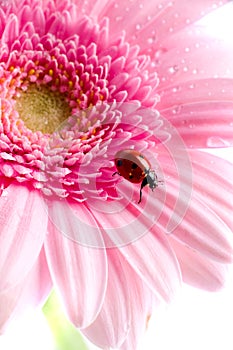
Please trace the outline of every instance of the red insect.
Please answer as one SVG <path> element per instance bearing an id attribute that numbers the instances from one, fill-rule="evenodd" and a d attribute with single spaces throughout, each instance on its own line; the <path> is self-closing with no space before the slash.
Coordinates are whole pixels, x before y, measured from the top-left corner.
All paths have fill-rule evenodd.
<path id="1" fill-rule="evenodd" d="M 117 170 L 113 175 L 117 174 L 121 176 L 132 183 L 141 183 L 140 192 L 140 196 L 138 204 L 142 201 L 142 190 L 147 184 L 153 190 L 157 187 L 159 182 L 156 174 L 154 170 L 151 170 L 151 165 L 145 156 L 136 150 L 127 149 L 123 150 L 117 152 L 114 159 Z"/>

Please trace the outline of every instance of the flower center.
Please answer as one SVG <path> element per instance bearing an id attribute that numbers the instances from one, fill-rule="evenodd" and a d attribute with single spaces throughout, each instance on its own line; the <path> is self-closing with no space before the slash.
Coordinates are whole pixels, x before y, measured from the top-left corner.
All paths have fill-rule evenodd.
<path id="1" fill-rule="evenodd" d="M 63 95 L 58 91 L 52 91 L 48 86 L 43 85 L 32 84 L 28 86 L 27 90 L 22 92 L 19 97 L 16 98 L 16 103 L 15 108 L 19 114 L 20 119 L 25 123 L 26 127 L 35 132 L 39 130 L 43 133 L 50 134 L 54 132 L 71 114 L 71 110 Z"/>

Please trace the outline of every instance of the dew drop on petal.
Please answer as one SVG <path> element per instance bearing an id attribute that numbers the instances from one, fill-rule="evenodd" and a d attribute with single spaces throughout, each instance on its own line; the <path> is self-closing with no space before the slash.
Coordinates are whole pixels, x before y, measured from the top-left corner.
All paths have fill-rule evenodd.
<path id="1" fill-rule="evenodd" d="M 147 39 L 148 44 L 151 45 L 155 42 L 156 38 L 155 40 L 155 37 L 151 37 Z"/>
<path id="2" fill-rule="evenodd" d="M 179 69 L 178 65 L 173 65 L 175 66 L 172 66 L 168 68 L 168 72 L 171 74 L 175 74 Z"/>
<path id="3" fill-rule="evenodd" d="M 172 113 L 175 115 L 181 112 L 182 107 L 180 104 L 179 106 L 175 106 L 172 110 Z M 182 121 L 182 124 L 185 124 L 185 121 Z"/>
<path id="4" fill-rule="evenodd" d="M 180 91 L 181 88 L 177 86 L 173 88 L 172 91 L 174 93 L 178 93 L 176 92 Z"/>
<path id="5" fill-rule="evenodd" d="M 162 48 L 158 50 L 155 52 L 155 58 L 157 58 L 157 59 L 161 57 L 163 54 L 167 52 L 168 51 L 164 48 Z"/>

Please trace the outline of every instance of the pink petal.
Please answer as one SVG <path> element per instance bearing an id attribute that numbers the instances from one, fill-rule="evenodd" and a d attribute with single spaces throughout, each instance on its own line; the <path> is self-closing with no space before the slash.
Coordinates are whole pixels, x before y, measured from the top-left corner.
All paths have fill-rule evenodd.
<path id="1" fill-rule="evenodd" d="M 133 243 L 119 249 L 128 262 L 157 297 L 161 297 L 167 301 L 168 301 L 173 297 L 180 285 L 180 270 L 175 256 L 164 234 L 159 232 L 154 226 L 150 232 L 140 239 Z"/>
<path id="2" fill-rule="evenodd" d="M 117 250 L 118 249 L 108 250 L 109 274 L 107 288 L 104 302 L 100 312 L 95 321 L 87 328 L 83 330 L 83 333 L 94 343 L 98 346 L 103 349 L 111 347 L 118 348 L 125 339 L 128 333 L 131 320 L 131 315 L 132 299 L 129 290 L 134 288 L 136 281 L 132 280 L 132 275 L 129 267 L 126 261 L 124 261 Z"/>
<path id="3" fill-rule="evenodd" d="M 214 211 L 223 222 L 233 231 L 233 222 L 232 218 L 233 206 L 233 164 L 224 159 L 218 157 L 214 155 L 202 152 L 195 151 L 191 151 L 190 155 L 192 158 L 194 174 L 193 189 L 196 196 L 203 202 L 207 204 L 210 209 Z"/>
<path id="4" fill-rule="evenodd" d="M 157 207 L 162 208 L 162 214 L 158 220 L 158 224 L 163 226 L 164 230 L 174 235 L 185 244 L 210 258 L 218 261 L 222 263 L 228 263 L 232 261 L 233 257 L 233 244 L 231 216 L 232 208 L 232 177 L 227 177 L 233 172 L 233 166 L 223 160 L 218 162 L 218 158 L 209 155 L 201 151 L 190 151 L 189 154 L 192 160 L 191 167 L 186 168 L 185 162 L 182 162 L 183 166 L 182 175 L 182 183 L 177 177 L 176 169 L 171 167 L 168 160 L 164 154 L 160 153 L 160 162 L 164 165 L 167 178 L 165 181 L 167 198 L 164 203 L 157 201 Z M 193 190 L 192 195 L 189 189 Z M 230 215 L 228 219 L 226 215 Z M 223 170 L 220 170 L 221 166 Z M 224 172 L 226 177 L 224 178 Z"/>
<path id="5" fill-rule="evenodd" d="M 107 247 L 118 247 L 128 262 L 151 289 L 156 294 L 168 301 L 175 292 L 180 282 L 180 276 L 179 267 L 173 252 L 163 232 L 154 224 L 161 213 L 157 212 L 156 203 L 155 201 L 146 202 L 146 193 L 144 193 L 145 198 L 144 201 L 145 205 L 137 205 L 138 197 L 138 188 L 134 186 L 130 187 L 130 183 L 124 180 L 117 189 L 122 198 L 122 200 L 101 202 L 94 203 L 94 200 L 88 202 L 92 211 L 93 215 L 101 228 L 105 243 Z M 136 195 L 132 197 L 131 187 L 136 191 Z M 163 193 L 161 200 L 164 200 Z"/>
<path id="6" fill-rule="evenodd" d="M 31 191 L 25 186 L 19 186 L 12 184 L 4 190 L 0 199 L 0 225 L 1 229 L 0 238 L 0 257 L 1 291 L 11 288 L 25 278 L 35 263 L 38 257 L 42 247 L 47 228 L 47 215 L 42 197 L 40 195 L 37 191 Z"/>
<path id="7" fill-rule="evenodd" d="M 0 320 L 0 333 L 4 331 L 10 322 L 15 319 L 19 319 L 23 314 L 31 308 L 37 307 L 43 304 L 49 293 L 51 289 L 52 284 L 45 256 L 44 251 L 42 250 L 38 259 L 32 269 L 29 273 L 18 285 L 14 286 L 6 291 L 0 293 L 0 303 L 1 307 Z"/>
<path id="8" fill-rule="evenodd" d="M 198 26 L 194 26 L 177 33 L 169 38 L 168 37 L 164 43 L 161 43 L 162 46 L 155 56 L 156 72 L 157 70 L 160 80 L 160 84 L 159 89 L 163 91 L 169 88 L 174 87 L 183 83 L 195 80 L 199 81 L 203 79 L 217 78 L 233 78 L 232 59 L 232 50 L 231 45 L 232 44 L 220 37 L 211 37 L 205 27 Z M 166 99 L 162 99 L 162 103 L 166 104 Z M 210 100 L 210 95 L 205 97 Z M 173 99 L 177 94 L 173 94 Z M 170 101 L 167 101 L 169 106 Z"/>
<path id="9" fill-rule="evenodd" d="M 169 240 L 174 250 L 179 261 L 180 267 L 181 268 L 183 281 L 195 287 L 203 289 L 209 291 L 216 291 L 223 287 L 226 280 L 228 270 L 228 266 L 209 259 L 176 239 L 174 235 L 170 235 Z"/>
<path id="10" fill-rule="evenodd" d="M 152 313 L 152 304 L 158 301 L 154 300 L 152 302 L 152 297 L 149 292 L 141 283 L 137 283 L 136 287 L 138 292 L 131 296 L 133 302 L 136 306 L 133 308 L 131 326 L 127 337 L 124 342 L 121 346 L 119 350 L 138 349 L 138 345 L 145 334 L 148 321 Z"/>
<path id="11" fill-rule="evenodd" d="M 167 109 L 162 111 L 162 115 L 170 121 L 177 129 L 180 135 L 188 147 L 197 148 L 217 148 L 233 146 L 232 120 L 233 110 L 233 103 L 230 101 L 224 101 L 225 93 L 228 89 L 229 94 L 233 92 L 229 88 L 232 83 L 230 80 L 226 81 L 219 79 L 218 82 L 213 80 L 205 81 L 200 81 L 195 84 L 195 93 L 193 90 L 193 97 L 196 93 L 196 88 L 200 87 L 199 92 L 204 96 L 208 96 L 207 87 L 212 85 L 211 90 L 218 85 L 219 94 L 217 98 L 220 100 L 206 100 L 200 97 L 199 101 L 193 99 L 185 104 L 178 103 L 168 107 Z M 220 90 L 222 86 L 224 93 L 223 95 Z M 187 86 L 181 86 L 186 90 Z M 199 94 L 195 96 L 198 98 Z M 227 90 L 224 89 L 225 86 Z"/>
<path id="12" fill-rule="evenodd" d="M 50 210 L 50 216 L 52 220 L 49 227 L 49 233 L 46 238 L 45 249 L 51 272 L 54 281 L 57 286 L 65 304 L 70 320 L 78 327 L 87 327 L 96 317 L 102 305 L 106 289 L 107 273 L 107 263 L 105 250 L 101 247 L 99 249 L 95 246 L 86 244 L 75 239 L 75 237 L 84 237 L 89 234 L 88 229 L 88 222 L 82 226 L 81 221 L 77 224 L 67 203 L 65 202 L 54 201 Z M 91 233 L 91 216 L 85 209 L 83 205 L 74 205 L 73 209 L 76 211 L 81 220 L 90 218 L 90 235 Z M 97 236 L 99 231 L 93 228 L 93 233 Z M 59 224 L 61 225 L 59 231 Z"/>
<path id="13" fill-rule="evenodd" d="M 126 31 L 126 37 L 127 41 L 138 43 L 141 46 L 148 46 L 148 41 L 144 39 L 155 36 L 156 42 L 160 42 L 165 37 L 167 38 L 171 33 L 171 27 L 173 33 L 185 27 L 192 22 L 197 20 L 224 3 L 223 1 L 206 0 L 203 4 L 203 0 L 196 0 L 192 7 L 187 1 L 174 1 L 164 0 L 160 1 L 156 0 L 152 2 L 145 0 L 138 0 L 132 1 L 128 0 L 123 2 L 119 1 L 117 2 L 113 1 L 109 2 L 103 1 L 96 1 L 95 6 L 86 7 L 86 11 L 91 11 L 92 16 L 98 16 L 101 18 L 106 15 L 110 20 L 110 36 L 118 35 L 124 28 Z M 87 1 L 88 5 L 92 5 L 92 1 Z"/>
<path id="14" fill-rule="evenodd" d="M 133 335 L 130 340 L 134 346 L 128 347 L 128 349 L 136 349 L 136 345 L 141 334 L 144 330 L 146 325 L 146 320 L 148 315 L 151 298 L 151 294 L 142 281 L 128 264 L 126 260 L 120 254 L 117 249 L 108 250 L 109 272 L 108 285 L 106 293 L 106 297 L 102 308 L 95 322 L 89 327 L 83 330 L 83 333 L 94 343 L 103 349 L 110 348 L 121 348 L 121 344 L 126 342 L 129 343 L 129 334 Z"/>
<path id="15" fill-rule="evenodd" d="M 218 39 L 213 40 L 207 36 L 204 28 L 198 28 L 181 32 L 167 40 L 163 49 L 160 50 L 160 54 L 157 58 L 157 69 L 160 79 L 159 92 L 161 99 L 157 107 L 163 116 L 169 120 L 176 127 L 188 146 L 197 147 L 215 147 L 228 146 L 232 145 L 233 141 L 231 129 L 233 105 L 232 100 L 233 85 L 232 80 L 233 76 L 232 63 L 232 52 L 228 43 Z M 211 57 L 210 61 L 207 57 Z M 179 42 L 178 46 L 175 44 Z"/>

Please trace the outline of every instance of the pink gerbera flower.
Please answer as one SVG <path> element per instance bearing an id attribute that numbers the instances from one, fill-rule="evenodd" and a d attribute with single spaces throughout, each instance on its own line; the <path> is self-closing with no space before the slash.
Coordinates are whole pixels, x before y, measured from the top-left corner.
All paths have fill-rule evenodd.
<path id="1" fill-rule="evenodd" d="M 232 50 L 221 41 L 210 39 L 204 29 L 191 24 L 225 1 L 196 1 L 191 7 L 186 1 L 95 1 L 81 1 L 77 4 L 69 0 L 22 0 L 0 5 L 0 97 L 1 101 L 0 154 L 1 205 L 0 262 L 1 279 L 0 286 L 0 323 L 2 330 L 10 319 L 20 315 L 23 308 L 43 303 L 53 284 L 61 296 L 70 319 L 89 339 L 102 348 L 136 349 L 138 340 L 155 305 L 159 300 L 170 300 L 182 280 L 193 285 L 209 290 L 216 290 L 223 284 L 227 265 L 233 259 L 232 226 L 232 164 L 197 149 L 232 144 L 233 107 L 232 102 Z M 134 149 L 143 153 L 161 182 L 154 192 L 144 188 L 142 202 L 138 204 L 140 186 L 112 174 L 116 171 L 114 160 L 116 152 L 125 149 Z"/>

